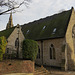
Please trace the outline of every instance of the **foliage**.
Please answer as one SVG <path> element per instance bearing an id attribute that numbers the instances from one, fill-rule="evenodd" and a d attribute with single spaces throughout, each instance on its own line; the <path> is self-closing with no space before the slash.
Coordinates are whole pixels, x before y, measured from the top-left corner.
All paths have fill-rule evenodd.
<path id="1" fill-rule="evenodd" d="M 7 42 L 4 36 L 3 36 L 1 37 L 0 38 L 0 60 L 4 59 L 3 58 L 3 55 L 5 52 L 6 47 L 7 43 Z"/>
<path id="2" fill-rule="evenodd" d="M 16 53 L 11 53 L 13 54 L 4 54 L 3 58 L 6 59 L 15 59 L 16 57 Z"/>
<path id="3" fill-rule="evenodd" d="M 22 44 L 22 49 L 23 59 L 29 59 L 33 61 L 36 59 L 38 51 L 38 46 L 37 42 L 29 39 L 25 39 Z"/>

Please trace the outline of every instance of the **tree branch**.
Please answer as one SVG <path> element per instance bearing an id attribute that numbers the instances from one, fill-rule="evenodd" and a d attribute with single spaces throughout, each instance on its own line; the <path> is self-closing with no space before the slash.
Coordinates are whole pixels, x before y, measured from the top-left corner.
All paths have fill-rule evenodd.
<path id="1" fill-rule="evenodd" d="M 24 0 L 19 4 L 16 2 L 12 0 L 8 0 L 8 2 L 6 3 L 2 1 L 4 0 L 1 0 L 0 3 L 0 7 L 4 6 L 8 7 L 8 9 L 2 12 L 0 12 L 0 15 L 5 14 L 8 12 L 18 8 L 20 8 L 20 5 L 21 7 L 24 3 L 26 7 L 28 6 L 28 2 L 31 0 Z"/>
<path id="2" fill-rule="evenodd" d="M 17 7 L 14 8 L 14 7 L 5 11 L 0 13 L 0 15 L 5 14 L 5 13 L 15 9 L 19 8 L 19 6 Z"/>

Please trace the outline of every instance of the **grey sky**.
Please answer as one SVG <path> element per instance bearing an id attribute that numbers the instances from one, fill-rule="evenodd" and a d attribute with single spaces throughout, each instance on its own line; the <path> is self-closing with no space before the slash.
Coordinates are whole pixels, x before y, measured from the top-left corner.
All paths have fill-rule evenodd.
<path id="1" fill-rule="evenodd" d="M 21 25 L 26 23 L 31 22 L 35 20 L 39 20 L 38 19 L 53 15 L 54 14 L 61 12 L 63 10 L 67 10 L 71 9 L 72 5 L 75 9 L 75 0 L 32 0 L 32 1 L 29 6 L 29 8 L 27 8 L 24 6 L 20 7 L 24 10 L 22 12 L 18 12 L 14 14 L 13 15 L 13 22 L 14 26 L 17 24 L 21 24 Z M 7 23 L 9 19 L 9 15 L 1 15 L 0 18 L 0 30 L 2 30 L 6 28 Z"/>

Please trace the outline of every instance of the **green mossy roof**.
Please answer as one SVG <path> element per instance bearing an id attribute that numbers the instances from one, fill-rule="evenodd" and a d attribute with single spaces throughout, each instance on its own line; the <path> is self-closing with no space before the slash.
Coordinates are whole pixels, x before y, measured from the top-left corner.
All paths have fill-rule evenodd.
<path id="1" fill-rule="evenodd" d="M 50 16 L 36 21 L 23 25 L 22 26 L 22 30 L 24 35 L 26 39 L 30 39 L 37 40 L 48 39 L 53 38 L 64 37 L 66 32 L 67 28 L 70 18 L 72 10 L 73 9 L 70 10 L 61 12 L 61 13 Z M 53 34 L 53 30 L 56 29 L 56 30 Z M 46 27 L 44 30 L 43 27 L 46 26 Z"/>
<path id="2" fill-rule="evenodd" d="M 13 31 L 15 27 L 14 27 L 1 31 L 0 32 L 0 37 L 3 36 L 7 37 L 5 38 L 7 39 Z"/>
<path id="3" fill-rule="evenodd" d="M 36 21 L 23 25 L 22 26 L 22 31 L 26 39 L 40 40 L 54 38 L 64 37 L 66 32 L 67 28 L 70 18 L 72 10 L 73 9 L 70 10 L 61 12 L 61 13 L 50 16 Z M 14 29 L 15 27 L 11 28 L 10 28 L 6 30 L 0 31 L 0 36 L 6 36 L 4 37 L 8 38 Z M 56 29 L 56 30 L 53 34 L 54 29 Z M 43 27 L 45 26 L 46 26 L 44 30 Z"/>

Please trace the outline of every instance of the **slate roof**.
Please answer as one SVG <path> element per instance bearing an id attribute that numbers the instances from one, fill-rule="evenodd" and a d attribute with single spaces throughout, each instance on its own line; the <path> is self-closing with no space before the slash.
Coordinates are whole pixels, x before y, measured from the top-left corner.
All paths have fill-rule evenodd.
<path id="1" fill-rule="evenodd" d="M 26 24 L 22 25 L 22 30 L 24 35 L 26 39 L 40 40 L 48 39 L 59 38 L 60 38 L 64 37 L 66 32 L 67 28 L 70 18 L 72 11 L 73 7 L 72 9 L 65 11 L 62 12 L 54 15 L 50 16 L 47 17 L 33 22 Z"/>
<path id="2" fill-rule="evenodd" d="M 41 40 L 47 39 L 60 38 L 64 37 L 66 32 L 67 28 L 70 18 L 72 11 L 73 8 L 67 11 L 64 11 L 60 13 L 50 16 L 47 17 L 33 22 L 26 24 L 22 25 L 21 28 L 22 26 L 22 31 L 26 39 Z M 11 27 L 13 28 L 10 28 L 6 30 L 0 31 L 0 36 L 5 36 L 7 39 L 13 31 L 15 27 Z"/>
<path id="3" fill-rule="evenodd" d="M 0 32 L 0 37 L 3 36 L 7 37 L 5 38 L 7 39 L 13 31 L 15 28 L 16 27 L 14 27 L 1 31 Z"/>

